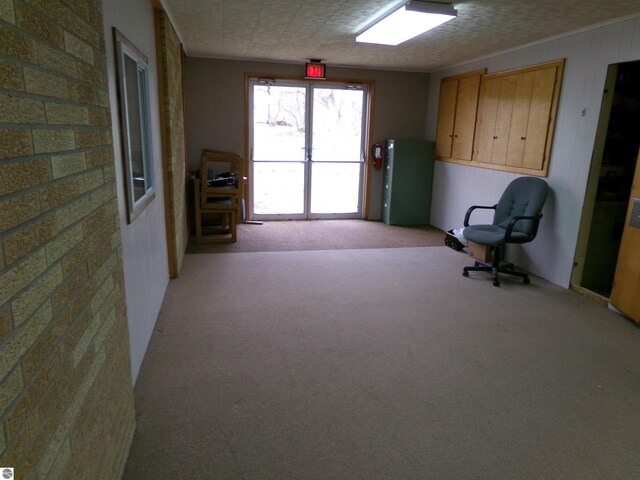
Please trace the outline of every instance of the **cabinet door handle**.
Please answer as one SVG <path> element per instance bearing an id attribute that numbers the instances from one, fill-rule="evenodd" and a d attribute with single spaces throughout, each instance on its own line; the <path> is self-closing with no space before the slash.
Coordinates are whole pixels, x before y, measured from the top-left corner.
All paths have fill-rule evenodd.
<path id="1" fill-rule="evenodd" d="M 493 139 L 497 139 L 498 137 L 497 136 L 493 136 Z"/>
<path id="2" fill-rule="evenodd" d="M 521 140 L 526 140 L 526 138 L 524 135 L 522 138 L 521 136 Z"/>

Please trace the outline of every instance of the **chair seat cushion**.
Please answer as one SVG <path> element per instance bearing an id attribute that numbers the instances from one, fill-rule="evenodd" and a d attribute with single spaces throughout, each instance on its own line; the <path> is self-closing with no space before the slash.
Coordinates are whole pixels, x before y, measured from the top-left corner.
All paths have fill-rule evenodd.
<path id="1" fill-rule="evenodd" d="M 462 231 L 465 238 L 478 244 L 494 246 L 502 245 L 505 243 L 504 239 L 506 230 L 503 228 L 498 226 L 487 224 L 480 224 L 467 227 Z"/>
<path id="2" fill-rule="evenodd" d="M 494 246 L 500 246 L 505 244 L 505 237 L 506 229 L 499 226 L 486 224 L 467 226 L 463 231 L 464 237 L 473 242 L 484 245 Z M 512 243 L 523 243 L 529 240 L 529 238 L 526 234 L 514 231 L 512 231 L 511 240 Z"/>

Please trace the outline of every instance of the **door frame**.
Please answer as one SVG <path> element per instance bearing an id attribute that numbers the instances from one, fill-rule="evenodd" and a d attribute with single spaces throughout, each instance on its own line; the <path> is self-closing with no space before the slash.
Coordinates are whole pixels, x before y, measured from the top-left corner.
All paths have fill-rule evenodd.
<path id="1" fill-rule="evenodd" d="M 591 160 L 589 175 L 583 205 L 580 225 L 574 257 L 574 264 L 571 277 L 570 288 L 575 291 L 591 299 L 603 304 L 611 306 L 610 298 L 594 291 L 583 285 L 584 271 L 595 209 L 599 181 L 607 136 L 609 129 L 609 123 L 613 105 L 619 67 L 625 64 L 640 62 L 640 59 L 611 63 L 608 67 L 604 85 L 599 117 Z M 618 263 L 613 271 L 615 277 Z M 636 160 L 636 169 L 640 168 Z M 617 251 L 620 252 L 620 243 Z"/>
<path id="2" fill-rule="evenodd" d="M 600 112 L 591 160 L 590 168 L 583 206 L 576 248 L 574 255 L 574 264 L 571 277 L 571 288 L 606 304 L 606 300 L 588 289 L 582 286 L 584 267 L 590 236 L 598 184 L 605 144 L 613 101 L 618 68 L 618 64 L 610 64 L 608 68 L 604 86 Z"/>
<path id="3" fill-rule="evenodd" d="M 364 157 L 362 173 L 360 177 L 361 187 L 361 213 L 353 218 L 361 218 L 365 219 L 369 218 L 370 202 L 370 186 L 372 174 L 371 133 L 374 115 L 375 81 L 363 79 L 354 80 L 354 79 L 335 78 L 325 81 L 330 85 L 354 85 L 366 87 L 367 91 L 366 102 L 366 111 L 363 115 Z M 252 153 L 251 134 L 252 111 L 251 96 L 252 81 L 261 80 L 277 82 L 294 82 L 304 84 L 318 84 L 322 82 L 316 79 L 310 80 L 300 76 L 286 76 L 266 74 L 245 73 L 245 85 L 244 92 L 245 114 L 244 122 L 245 132 L 245 170 L 248 174 L 245 180 L 245 219 L 253 219 L 252 209 L 253 203 L 252 193 L 253 189 L 251 174 Z M 309 219 L 318 219 L 337 218 L 337 214 L 322 214 Z M 341 218 L 348 218 L 341 214 Z"/>

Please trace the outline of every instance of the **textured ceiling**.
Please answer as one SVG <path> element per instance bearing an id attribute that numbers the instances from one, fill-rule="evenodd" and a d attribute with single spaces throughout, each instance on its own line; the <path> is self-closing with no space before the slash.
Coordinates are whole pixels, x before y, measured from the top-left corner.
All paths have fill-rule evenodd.
<path id="1" fill-rule="evenodd" d="M 172 19 L 189 56 L 260 60 L 299 63 L 315 57 L 330 65 L 379 68 L 398 70 L 429 71 L 596 24 L 640 13 L 640 0 L 463 0 L 451 2 L 459 12 L 457 18 L 435 29 L 396 47 L 355 43 L 355 37 L 384 11 L 402 4 L 407 0 L 161 0 Z"/>

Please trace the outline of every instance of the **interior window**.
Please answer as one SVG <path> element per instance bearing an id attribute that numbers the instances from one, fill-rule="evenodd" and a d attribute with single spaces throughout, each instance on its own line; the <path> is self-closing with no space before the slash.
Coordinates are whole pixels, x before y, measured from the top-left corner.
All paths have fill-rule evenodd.
<path id="1" fill-rule="evenodd" d="M 118 80 L 118 95 L 120 118 L 121 144 L 125 190 L 128 208 L 127 215 L 130 224 L 135 218 L 155 196 L 155 190 L 150 140 L 148 78 L 148 69 L 146 56 L 140 51 L 118 31 L 114 27 L 114 37 L 116 57 L 116 68 Z"/>

